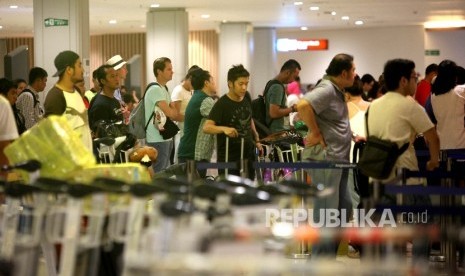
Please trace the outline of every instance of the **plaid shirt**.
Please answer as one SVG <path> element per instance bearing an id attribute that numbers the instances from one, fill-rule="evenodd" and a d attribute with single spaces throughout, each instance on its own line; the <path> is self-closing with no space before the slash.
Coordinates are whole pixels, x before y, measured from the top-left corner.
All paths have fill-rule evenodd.
<path id="1" fill-rule="evenodd" d="M 199 161 L 202 160 L 210 160 L 214 149 L 215 141 L 215 135 L 207 134 L 203 132 L 203 126 L 208 117 L 209 114 L 215 102 L 212 97 L 208 97 L 203 100 L 200 109 L 201 115 L 203 116 L 197 134 L 195 149 L 195 160 Z"/>
<path id="2" fill-rule="evenodd" d="M 27 129 L 28 129 L 35 125 L 42 117 L 44 113 L 40 103 L 35 104 L 37 98 L 37 101 L 39 97 L 38 93 L 31 87 L 29 86 L 26 88 L 33 92 L 35 96 L 28 92 L 24 92 L 20 93 L 17 99 L 16 105 L 19 110 L 23 115 L 25 119 L 25 125 Z"/>

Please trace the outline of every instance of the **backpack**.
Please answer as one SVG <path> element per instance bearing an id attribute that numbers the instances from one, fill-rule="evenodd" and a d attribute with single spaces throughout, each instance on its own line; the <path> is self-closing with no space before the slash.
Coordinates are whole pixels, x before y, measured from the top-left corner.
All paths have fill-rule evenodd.
<path id="1" fill-rule="evenodd" d="M 41 102 L 36 98 L 36 96 L 31 90 L 26 88 L 26 89 L 23 90 L 20 94 L 26 93 L 30 93 L 32 95 L 34 102 L 34 106 L 33 104 L 34 108 Z"/>
<path id="2" fill-rule="evenodd" d="M 282 83 L 275 79 L 271 79 L 273 80 L 268 81 L 266 85 L 264 90 L 263 95 L 259 95 L 256 99 L 252 100 L 252 117 L 254 121 L 255 126 L 260 138 L 263 138 L 271 134 L 271 131 L 269 130 L 269 126 L 272 120 L 268 123 L 266 119 L 266 115 L 268 111 L 266 108 L 266 104 L 265 100 L 266 98 L 266 94 L 270 87 L 275 84 L 279 84 L 282 85 Z"/>
<path id="3" fill-rule="evenodd" d="M 129 117 L 129 121 L 128 125 L 129 133 L 133 134 L 137 139 L 142 139 L 146 138 L 146 130 L 150 122 L 154 115 L 153 111 L 147 123 L 145 121 L 145 96 L 149 88 L 154 85 L 160 86 L 157 82 L 152 82 L 146 87 L 143 98 L 135 108 L 131 112 Z"/>

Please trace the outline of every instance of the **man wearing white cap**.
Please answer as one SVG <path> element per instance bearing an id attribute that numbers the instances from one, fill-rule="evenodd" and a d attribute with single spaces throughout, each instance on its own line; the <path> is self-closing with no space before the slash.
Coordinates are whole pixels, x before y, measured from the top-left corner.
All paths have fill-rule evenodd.
<path id="1" fill-rule="evenodd" d="M 117 72 L 120 79 L 120 85 L 124 84 L 125 79 L 128 72 L 126 64 L 127 63 L 120 55 L 116 55 L 107 60 L 105 65 L 109 65 L 113 67 Z M 121 103 L 123 103 L 120 89 L 119 87 L 116 91 L 115 89 L 114 97 Z"/>

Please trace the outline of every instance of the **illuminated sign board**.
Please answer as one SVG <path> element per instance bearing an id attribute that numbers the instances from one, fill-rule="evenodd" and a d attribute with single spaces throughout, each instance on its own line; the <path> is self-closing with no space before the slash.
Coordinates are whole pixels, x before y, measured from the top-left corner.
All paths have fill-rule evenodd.
<path id="1" fill-rule="evenodd" d="M 281 52 L 296 51 L 306 51 L 323 50 L 327 50 L 328 48 L 328 40 L 326 39 L 291 39 L 283 38 L 277 40 L 277 51 Z"/>

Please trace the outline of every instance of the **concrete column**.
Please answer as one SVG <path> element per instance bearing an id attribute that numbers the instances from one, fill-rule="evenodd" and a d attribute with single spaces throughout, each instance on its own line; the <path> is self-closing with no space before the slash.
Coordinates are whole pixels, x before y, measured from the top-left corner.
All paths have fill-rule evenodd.
<path id="1" fill-rule="evenodd" d="M 231 65 L 243 64 L 246 69 L 252 74 L 252 65 L 251 60 L 253 45 L 253 38 L 252 40 L 253 29 L 251 24 L 246 22 L 241 22 L 239 23 L 223 23 L 220 25 L 219 46 L 219 74 L 217 84 L 218 82 L 218 95 L 222 95 L 228 92 L 227 79 L 227 72 L 233 66 Z M 249 90 L 252 89 L 249 85 Z M 251 80 L 253 77 L 251 74 Z"/>
<path id="2" fill-rule="evenodd" d="M 181 9 L 150 9 L 147 14 L 146 29 L 147 58 L 146 62 L 147 66 L 147 83 L 151 82 L 155 80 L 153 69 L 153 61 L 157 58 L 164 56 L 170 58 L 172 62 L 174 73 L 172 81 L 168 82 L 168 86 L 170 91 L 178 84 L 182 81 L 188 69 L 188 41 L 189 37 L 188 28 L 188 14 L 185 10 Z"/>
<path id="3" fill-rule="evenodd" d="M 253 34 L 254 44 L 253 59 L 252 57 L 253 65 L 251 83 L 254 90 L 251 90 L 252 98 L 255 98 L 262 93 L 267 82 L 278 74 L 279 70 L 277 63 L 277 56 L 276 45 L 277 37 L 275 28 L 261 27 L 259 28 L 254 28 Z"/>
<path id="4" fill-rule="evenodd" d="M 88 79 L 90 67 L 90 42 L 89 19 L 89 0 L 33 0 L 34 29 L 34 65 L 45 69 L 49 75 L 47 85 L 44 91 L 45 93 L 40 93 L 42 102 L 45 99 L 46 92 L 59 80 L 51 76 L 57 71 L 54 65 L 54 60 L 58 53 L 65 50 L 71 50 L 77 53 L 81 58 L 85 71 L 85 79 Z M 87 87 L 91 84 L 86 83 Z"/>

